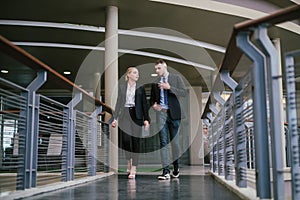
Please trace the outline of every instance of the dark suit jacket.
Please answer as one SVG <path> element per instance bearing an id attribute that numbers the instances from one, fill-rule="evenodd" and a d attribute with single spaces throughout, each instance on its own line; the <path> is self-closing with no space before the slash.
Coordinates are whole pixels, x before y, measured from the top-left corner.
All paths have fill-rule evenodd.
<path id="1" fill-rule="evenodd" d="M 135 94 L 135 109 L 136 119 L 141 120 L 141 124 L 139 125 L 143 125 L 143 121 L 147 120 L 150 122 L 149 116 L 148 113 L 148 106 L 146 98 L 146 94 L 145 91 L 144 86 L 140 85 L 137 83 Z M 114 114 L 113 114 L 115 119 L 119 119 L 117 118 L 122 114 L 126 100 L 127 82 L 128 81 L 123 81 L 125 82 L 121 82 L 118 87 L 118 95 L 115 110 Z"/>
<path id="2" fill-rule="evenodd" d="M 167 90 L 169 109 L 171 119 L 177 120 L 183 118 L 184 114 L 181 110 L 181 108 L 180 103 L 178 99 L 179 97 L 183 97 L 187 95 L 187 91 L 186 90 L 185 85 L 182 79 L 179 75 L 169 73 L 168 82 L 171 86 L 170 90 Z M 156 102 L 158 105 L 160 102 L 160 90 L 158 86 L 158 84 L 160 81 L 160 76 L 152 85 L 151 92 L 150 104 L 151 106 Z"/>

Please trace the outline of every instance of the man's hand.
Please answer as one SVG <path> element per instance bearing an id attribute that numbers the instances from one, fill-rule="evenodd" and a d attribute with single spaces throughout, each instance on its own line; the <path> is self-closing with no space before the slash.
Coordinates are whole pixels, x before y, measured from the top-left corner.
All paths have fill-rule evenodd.
<path id="1" fill-rule="evenodd" d="M 159 111 L 161 111 L 162 107 L 158 104 L 157 103 L 156 101 L 153 106 L 152 106 L 154 110 Z"/>
<path id="2" fill-rule="evenodd" d="M 160 82 L 159 84 L 158 82 L 158 86 L 160 89 L 169 90 L 170 89 L 170 85 L 167 81 L 167 83 L 164 83 Z"/>

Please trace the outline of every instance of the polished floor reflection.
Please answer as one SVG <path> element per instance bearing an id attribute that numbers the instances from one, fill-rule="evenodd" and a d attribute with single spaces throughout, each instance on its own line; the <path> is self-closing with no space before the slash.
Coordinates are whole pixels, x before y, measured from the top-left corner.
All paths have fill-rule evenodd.
<path id="1" fill-rule="evenodd" d="M 165 181 L 161 181 L 157 180 L 155 175 L 138 175 L 135 180 L 129 180 L 126 175 L 114 175 L 109 177 L 82 185 L 65 189 L 28 198 L 30 200 L 34 199 L 36 200 L 40 199 L 47 200 L 62 199 L 89 200 L 108 199 L 112 200 L 123 199 L 150 199 L 148 200 L 159 199 L 165 200 L 172 199 L 189 199 L 206 200 L 210 199 L 217 200 L 236 200 L 241 198 L 231 192 L 212 178 L 211 176 L 189 175 L 183 175 L 178 179 L 173 179 Z"/>

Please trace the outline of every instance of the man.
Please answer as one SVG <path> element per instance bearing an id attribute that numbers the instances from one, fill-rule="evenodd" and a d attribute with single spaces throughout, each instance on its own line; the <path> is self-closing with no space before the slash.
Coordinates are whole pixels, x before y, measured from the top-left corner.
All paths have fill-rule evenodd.
<path id="1" fill-rule="evenodd" d="M 179 159 L 180 153 L 179 134 L 180 122 L 183 115 L 178 98 L 183 97 L 187 94 L 184 83 L 182 79 L 179 75 L 175 74 L 169 73 L 167 68 L 167 64 L 164 60 L 160 59 L 155 63 L 155 70 L 159 77 L 152 85 L 151 92 L 150 104 L 157 113 L 157 120 L 159 124 L 160 132 L 159 131 L 161 154 L 161 159 L 163 170 L 162 175 L 158 176 L 158 180 L 163 180 L 170 179 L 170 171 L 169 166 L 170 162 L 169 155 L 168 143 L 170 138 L 172 148 L 173 166 L 174 167 L 172 175 L 175 179 L 179 177 Z"/>

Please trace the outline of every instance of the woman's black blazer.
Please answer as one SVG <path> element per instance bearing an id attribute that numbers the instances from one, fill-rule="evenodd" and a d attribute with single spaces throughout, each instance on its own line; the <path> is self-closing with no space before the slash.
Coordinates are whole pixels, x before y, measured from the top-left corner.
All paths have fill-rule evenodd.
<path id="1" fill-rule="evenodd" d="M 144 121 L 147 120 L 150 122 L 149 116 L 148 113 L 148 105 L 146 97 L 145 89 L 143 85 L 140 85 L 137 83 L 135 94 L 135 109 L 136 119 Z M 121 114 L 123 112 L 125 103 L 126 101 L 127 81 L 123 81 L 125 82 L 120 83 L 118 87 L 118 95 L 115 110 L 114 115 L 114 119 L 118 119 L 118 118 Z"/>

